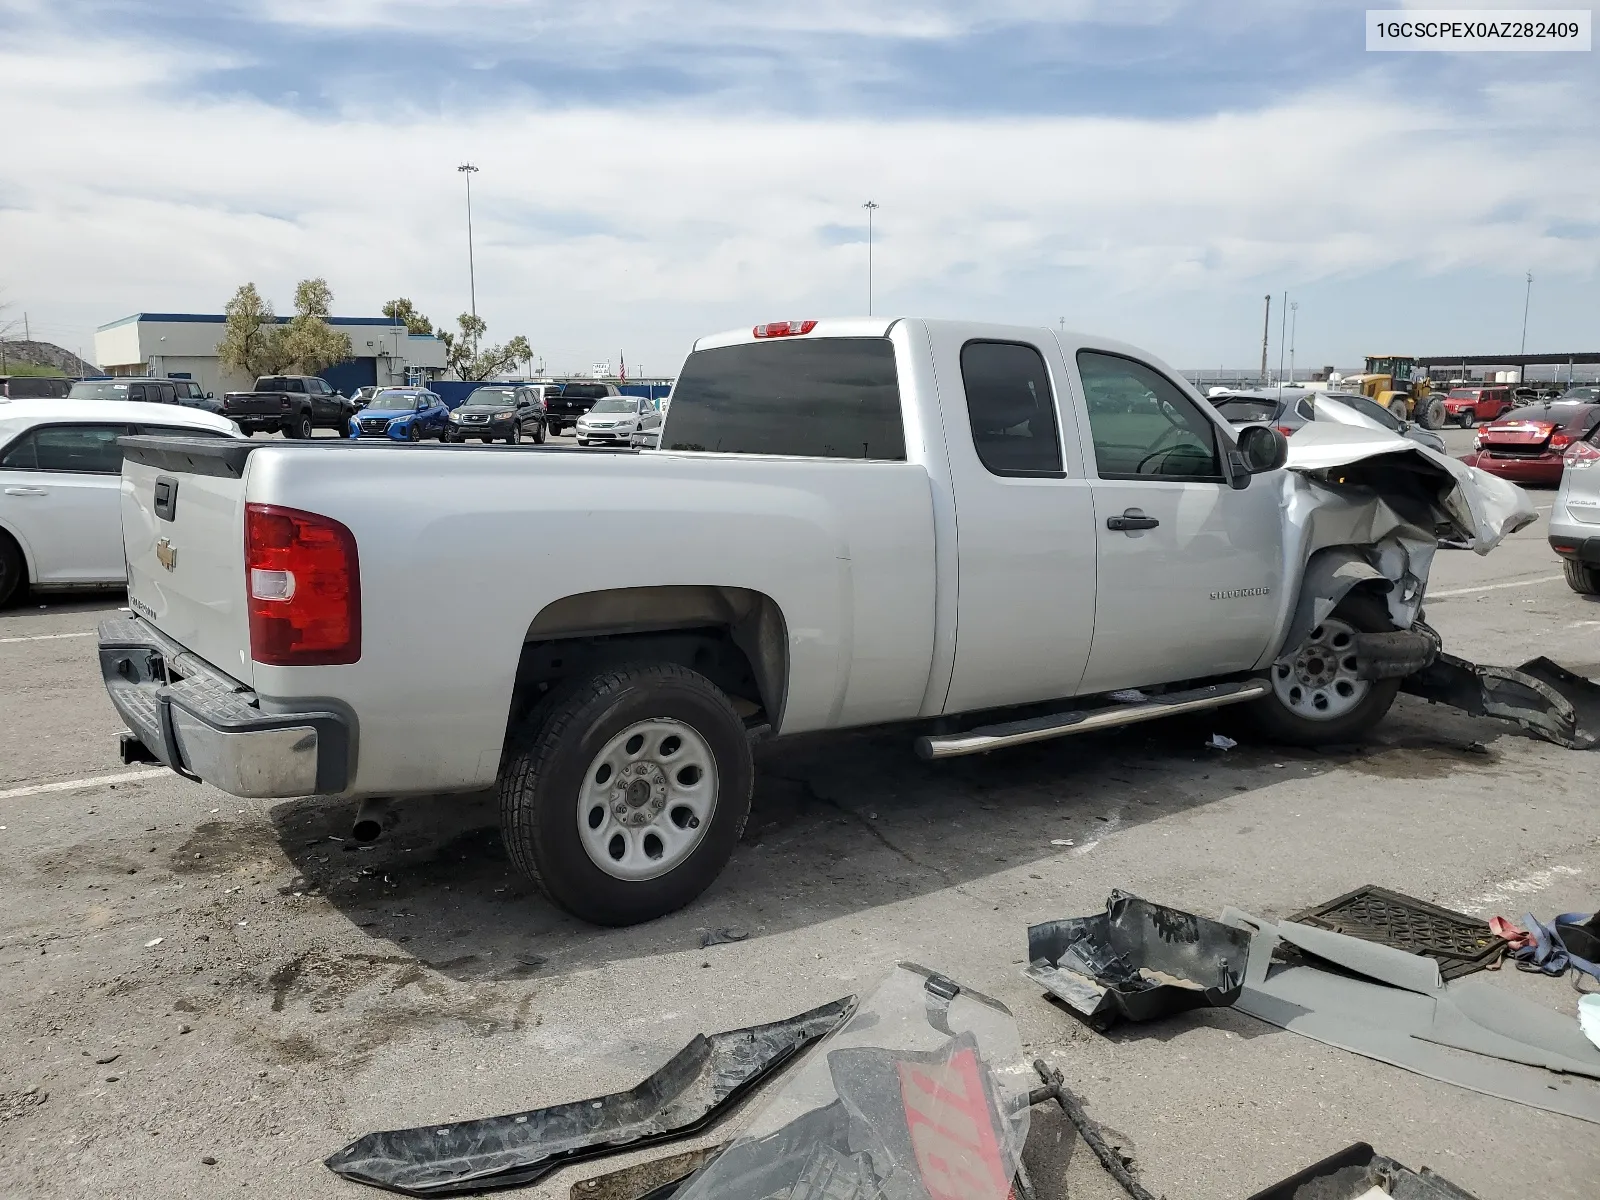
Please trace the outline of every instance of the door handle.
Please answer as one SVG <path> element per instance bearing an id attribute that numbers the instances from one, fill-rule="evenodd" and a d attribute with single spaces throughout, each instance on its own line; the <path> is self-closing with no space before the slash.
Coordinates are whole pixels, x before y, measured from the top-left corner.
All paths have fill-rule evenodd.
<path id="1" fill-rule="evenodd" d="M 46 489 L 34 487 L 6 487 L 3 494 L 14 496 L 44 496 L 49 493 Z"/>
<path id="2" fill-rule="evenodd" d="M 1145 515 L 1140 508 L 1128 508 L 1122 515 L 1107 517 L 1106 526 L 1109 530 L 1128 532 L 1152 529 L 1159 526 L 1159 519 Z"/>

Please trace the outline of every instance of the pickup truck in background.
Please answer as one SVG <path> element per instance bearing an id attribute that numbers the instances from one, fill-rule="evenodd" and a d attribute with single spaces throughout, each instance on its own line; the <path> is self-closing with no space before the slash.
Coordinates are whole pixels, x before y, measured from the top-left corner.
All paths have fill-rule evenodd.
<path id="1" fill-rule="evenodd" d="M 546 392 L 545 403 L 548 433 L 553 436 L 559 435 L 563 429 L 575 427 L 579 419 L 590 411 L 599 400 L 623 396 L 617 385 L 609 383 L 570 382 L 565 384 L 557 391 Z"/>
<path id="2" fill-rule="evenodd" d="M 753 738 L 903 722 L 926 758 L 975 753 L 1239 702 L 1271 737 L 1300 744 L 1351 741 L 1383 719 L 1404 675 L 1432 661 L 1438 639 L 1417 622 L 1430 561 L 1442 538 L 1483 551 L 1535 516 L 1520 491 L 1386 431 L 1312 422 L 1292 440 L 1303 464 L 1284 470 L 1290 443 L 1270 425 L 1235 431 L 1173 369 L 1128 344 L 1042 329 L 910 318 L 775 322 L 700 340 L 682 367 L 656 452 L 604 454 L 536 447 L 402 447 L 126 439 L 122 497 L 131 615 L 100 626 L 100 662 L 110 696 L 126 722 L 124 761 L 157 761 L 241 797 L 347 797 L 372 814 L 402 796 L 498 788 L 508 854 L 558 905 L 599 924 L 645 921 L 688 903 L 715 879 L 736 846 L 750 806 Z M 438 637 L 439 613 L 470 613 L 471 636 Z M 562 538 L 527 539 L 532 515 L 561 522 Z"/>
<path id="3" fill-rule="evenodd" d="M 355 410 L 351 401 L 333 389 L 321 377 L 278 375 L 258 378 L 252 391 L 225 393 L 221 413 L 234 421 L 247 434 L 280 431 L 288 438 L 309 439 L 317 428 L 336 429 L 342 437 L 349 436 L 348 421 Z"/>

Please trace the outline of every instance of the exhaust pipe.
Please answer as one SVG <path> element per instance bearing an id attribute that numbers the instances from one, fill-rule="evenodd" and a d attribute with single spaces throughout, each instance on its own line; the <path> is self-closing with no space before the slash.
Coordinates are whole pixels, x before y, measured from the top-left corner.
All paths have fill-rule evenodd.
<path id="1" fill-rule="evenodd" d="M 378 840 L 392 822 L 392 812 L 389 800 L 381 798 L 369 798 L 361 802 L 351 828 L 351 838 L 358 843 L 369 844 Z"/>

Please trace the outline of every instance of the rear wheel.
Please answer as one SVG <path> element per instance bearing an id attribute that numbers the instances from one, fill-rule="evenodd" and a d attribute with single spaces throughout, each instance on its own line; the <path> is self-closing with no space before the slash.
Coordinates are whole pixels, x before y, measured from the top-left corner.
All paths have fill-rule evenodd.
<path id="1" fill-rule="evenodd" d="M 0 532 L 0 608 L 5 606 L 22 595 L 25 590 L 26 580 L 25 562 L 19 548 L 9 535 Z"/>
<path id="2" fill-rule="evenodd" d="M 1572 560 L 1566 560 L 1563 564 L 1566 580 L 1569 586 L 1574 592 L 1584 595 L 1600 595 L 1600 568 Z M 4 584 L 0 584 L 1 591 Z"/>
<path id="3" fill-rule="evenodd" d="M 286 426 L 284 431 L 286 436 L 297 439 L 310 439 L 313 435 L 313 423 L 309 413 L 303 412 L 294 417 Z"/>
<path id="4" fill-rule="evenodd" d="M 1422 402 L 1418 412 L 1418 423 L 1426 430 L 1437 430 L 1443 428 L 1446 420 L 1447 411 L 1442 399 L 1438 397 L 1432 397 Z"/>
<path id="5" fill-rule="evenodd" d="M 537 426 L 535 430 L 534 439 L 536 445 L 541 445 L 545 443 L 547 434 L 545 423 L 541 421 Z"/>
<path id="6" fill-rule="evenodd" d="M 1365 592 L 1349 595 L 1327 619 L 1313 629 L 1299 646 L 1282 656 L 1271 668 L 1272 693 L 1248 705 L 1252 716 L 1269 738 L 1290 744 L 1310 746 L 1350 741 L 1369 731 L 1387 713 L 1399 691 L 1400 679 L 1364 680 L 1357 677 L 1356 635 L 1392 631 L 1394 627 L 1385 604 L 1377 597 Z"/>
<path id="7" fill-rule="evenodd" d="M 502 834 L 511 860 L 555 903 L 583 919 L 605 925 L 627 925 L 660 917 L 691 902 L 717 877 L 733 853 L 748 815 L 753 778 L 752 757 L 744 726 L 725 694 L 700 674 L 675 663 L 637 663 L 580 680 L 546 704 L 513 743 L 513 752 L 501 771 L 500 789 Z"/>

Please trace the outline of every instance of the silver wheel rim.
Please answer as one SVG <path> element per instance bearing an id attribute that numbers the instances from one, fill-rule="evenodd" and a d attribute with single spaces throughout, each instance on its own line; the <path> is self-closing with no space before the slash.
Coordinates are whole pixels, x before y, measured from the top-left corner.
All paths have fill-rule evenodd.
<path id="1" fill-rule="evenodd" d="M 1357 678 L 1356 638 L 1358 631 L 1342 620 L 1330 619 L 1319 624 L 1294 652 L 1281 658 L 1273 665 L 1272 680 L 1277 699 L 1289 711 L 1307 720 L 1326 721 L 1339 718 L 1356 708 L 1367 696 L 1372 683 Z"/>
<path id="2" fill-rule="evenodd" d="M 591 861 L 606 874 L 619 880 L 640 881 L 659 877 L 681 865 L 701 843 L 709 829 L 716 805 L 717 779 L 715 759 L 706 740 L 689 725 L 666 717 L 635 722 L 611 738 L 592 760 L 579 793 L 576 816 L 580 839 Z"/>

